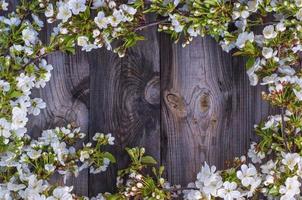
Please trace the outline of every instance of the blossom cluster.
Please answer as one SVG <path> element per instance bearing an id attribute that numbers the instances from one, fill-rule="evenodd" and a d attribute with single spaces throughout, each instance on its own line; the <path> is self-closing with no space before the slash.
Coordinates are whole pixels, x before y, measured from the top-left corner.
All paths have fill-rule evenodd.
<path id="1" fill-rule="evenodd" d="M 207 163 L 205 163 L 198 175 L 195 183 L 190 183 L 189 186 L 198 188 L 198 190 L 184 190 L 185 199 L 191 200 L 202 199 L 211 199 L 217 197 L 228 200 L 237 199 L 248 199 L 255 196 L 258 192 L 269 199 L 277 199 L 276 196 L 280 196 L 280 200 L 297 199 L 300 197 L 302 162 L 302 157 L 297 153 L 286 153 L 282 152 L 278 157 L 278 159 L 270 159 L 265 162 L 261 162 L 261 166 L 258 163 L 259 169 L 258 171 L 256 167 L 258 162 L 251 164 L 247 164 L 244 155 L 240 160 L 240 165 L 238 165 L 225 171 L 216 171 L 215 166 L 209 167 Z"/>
<path id="2" fill-rule="evenodd" d="M 135 33 L 134 28 L 138 26 L 141 13 L 137 14 L 137 11 L 142 9 L 142 5 L 139 0 L 129 4 L 125 4 L 119 1 L 105 0 L 96 0 L 89 4 L 86 0 L 71 0 L 67 1 L 59 1 L 54 4 L 52 3 L 47 4 L 45 15 L 49 23 L 59 22 L 59 23 L 55 30 L 54 34 L 59 34 L 73 36 L 73 45 L 76 44 L 81 47 L 83 51 L 90 51 L 105 46 L 108 50 L 112 50 L 113 48 L 111 43 L 117 40 L 123 41 L 125 43 L 113 49 L 122 57 L 124 54 L 126 49 L 134 45 L 137 40 L 141 40 L 141 37 Z"/>
<path id="3" fill-rule="evenodd" d="M 104 194 L 105 199 L 115 199 L 126 200 L 134 198 L 142 199 L 159 200 L 171 199 L 173 197 L 178 197 L 177 193 L 170 191 L 176 188 L 177 190 L 177 186 L 171 186 L 162 176 L 164 171 L 164 167 L 162 166 L 157 169 L 153 166 L 158 163 L 150 156 L 145 156 L 145 149 L 136 147 L 137 148 L 126 149 L 129 156 L 131 160 L 131 164 L 125 169 L 119 170 L 118 173 L 117 181 L 116 181 L 118 192 L 111 194 Z M 152 176 L 143 172 L 152 169 Z"/>
<path id="4" fill-rule="evenodd" d="M 73 199 L 71 191 L 73 187 L 55 187 L 48 184 L 47 180 L 49 180 L 55 172 L 64 175 L 64 183 L 68 176 L 72 175 L 77 176 L 83 169 L 90 168 L 90 173 L 98 173 L 106 170 L 110 162 L 115 162 L 114 158 L 109 152 L 105 152 L 101 150 L 100 146 L 109 144 L 113 145 L 114 138 L 109 134 L 106 135 L 98 133 L 94 136 L 96 143 L 93 147 L 91 143 L 85 144 L 79 149 L 75 149 L 73 146 L 77 141 L 85 137 L 85 134 L 80 132 L 79 128 L 73 128 L 69 125 L 67 128 L 63 127 L 44 131 L 38 139 L 32 139 L 26 134 L 21 141 L 17 141 L 19 150 L 17 152 L 9 151 L 3 152 L 0 161 L 1 170 L 0 177 L 5 181 L 1 184 L 0 191 L 0 198 L 5 199 L 66 199 Z"/>

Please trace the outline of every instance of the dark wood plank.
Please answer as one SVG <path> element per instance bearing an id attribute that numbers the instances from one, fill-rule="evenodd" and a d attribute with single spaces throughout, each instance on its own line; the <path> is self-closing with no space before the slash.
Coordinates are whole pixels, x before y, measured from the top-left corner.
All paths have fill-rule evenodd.
<path id="1" fill-rule="evenodd" d="M 54 68 L 51 80 L 45 88 L 35 91 L 34 95 L 37 97 L 41 97 L 47 104 L 47 108 L 43 110 L 39 116 L 32 116 L 28 128 L 32 136 L 39 136 L 42 130 L 54 128 L 57 126 L 66 126 L 69 122 L 80 127 L 83 132 L 88 133 L 88 117 L 89 109 L 88 111 L 89 95 L 89 66 L 86 57 L 83 53 L 79 52 L 74 56 L 67 56 L 60 53 L 55 54 L 48 57 L 48 62 L 52 64 Z M 78 194 L 87 195 L 88 189 L 88 172 L 86 170 L 76 178 L 69 177 L 68 181 L 68 185 L 74 185 L 74 191 Z M 79 141 L 79 145 L 83 144 Z M 57 181 L 62 181 L 62 179 Z"/>
<path id="2" fill-rule="evenodd" d="M 161 40 L 161 91 L 162 95 L 161 120 L 161 138 L 161 155 L 162 163 L 166 166 L 168 179 L 173 183 L 185 185 L 190 182 L 195 180 L 196 175 L 204 161 L 217 165 L 221 170 L 224 166 L 224 160 L 246 153 L 250 142 L 250 138 L 255 138 L 252 131 L 254 124 L 260 120 L 261 116 L 265 116 L 270 111 L 269 106 L 261 101 L 260 93 L 261 87 L 252 88 L 249 86 L 242 59 L 234 59 L 222 51 L 216 42 L 209 38 L 200 39 L 202 38 L 195 39 L 191 45 L 185 48 L 181 48 L 181 44 L 171 45 L 166 36 L 163 36 Z"/>
<path id="3" fill-rule="evenodd" d="M 105 132 L 112 132 L 116 139 L 116 146 L 110 149 L 115 153 L 118 161 L 117 165 L 111 167 L 109 171 L 102 175 L 90 175 L 89 182 L 89 191 L 90 195 L 94 195 L 100 191 L 112 191 L 115 180 L 116 170 L 125 167 L 129 161 L 124 151 L 124 147 L 142 146 L 146 147 L 147 153 L 153 155 L 156 159 L 160 159 L 160 90 L 159 71 L 160 67 L 159 56 L 159 46 L 155 29 L 149 29 L 146 33 L 147 41 L 141 42 L 135 47 L 129 50 L 125 58 L 120 59 L 116 55 L 105 50 L 98 51 L 93 53 L 90 58 L 90 73 L 91 77 L 90 94 L 90 104 L 92 109 L 90 111 L 90 132 L 91 136 L 96 132 L 104 131 Z"/>
<path id="4" fill-rule="evenodd" d="M 78 51 L 75 56 L 68 56 L 61 53 L 57 53 L 52 55 L 47 58 L 48 62 L 53 65 L 54 69 L 52 73 L 52 78 L 45 88 L 33 91 L 32 96 L 42 98 L 47 104 L 47 108 L 43 110 L 39 116 L 28 116 L 31 117 L 27 126 L 29 135 L 36 137 L 40 136 L 42 130 L 54 128 L 57 126 L 64 126 L 70 123 L 81 127 L 83 132 L 88 132 L 89 81 L 89 66 L 85 54 Z M 88 195 L 88 172 L 86 171 L 76 178 L 70 178 L 66 181 L 68 185 L 74 185 L 74 192 L 83 195 Z M 45 30 L 39 35 L 44 40 L 48 40 L 52 27 L 45 24 Z M 19 1 L 20 0 L 11 0 L 9 7 L 10 11 L 14 10 Z M 51 181 L 62 183 L 62 179 L 57 176 Z"/>

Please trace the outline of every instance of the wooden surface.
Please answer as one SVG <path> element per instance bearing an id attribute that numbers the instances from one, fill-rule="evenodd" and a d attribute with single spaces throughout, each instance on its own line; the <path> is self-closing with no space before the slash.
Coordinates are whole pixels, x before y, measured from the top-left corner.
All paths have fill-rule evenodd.
<path id="1" fill-rule="evenodd" d="M 217 165 L 221 169 L 225 167 L 224 161 L 246 153 L 250 140 L 256 139 L 253 133 L 253 125 L 273 110 L 261 100 L 260 92 L 263 88 L 249 86 L 242 58 L 234 58 L 223 52 L 212 38 L 195 39 L 190 46 L 182 49 L 181 44 L 173 44 L 166 35 L 156 33 L 156 29 L 149 29 L 144 32 L 147 40 L 128 51 L 127 55 L 121 59 L 105 49 L 94 51 L 89 54 L 78 51 L 75 56 L 69 56 L 58 53 L 48 57 L 48 61 L 53 64 L 54 68 L 52 79 L 45 89 L 35 91 L 34 95 L 43 98 L 47 103 L 48 107 L 37 117 L 32 117 L 28 126 L 31 135 L 38 136 L 43 129 L 74 123 L 81 127 L 83 131 L 89 134 L 87 141 L 97 132 L 111 132 L 116 138 L 116 146 L 110 149 L 120 162 L 110 167 L 108 171 L 100 175 L 89 175 L 87 171 L 77 178 L 69 178 L 68 183 L 75 185 L 76 193 L 84 195 L 94 195 L 99 192 L 110 191 L 114 190 L 116 170 L 126 166 L 128 160 L 124 151 L 124 147 L 142 146 L 162 164 L 166 166 L 166 176 L 172 183 L 185 185 L 189 182 L 194 181 L 196 175 L 204 161 Z"/>

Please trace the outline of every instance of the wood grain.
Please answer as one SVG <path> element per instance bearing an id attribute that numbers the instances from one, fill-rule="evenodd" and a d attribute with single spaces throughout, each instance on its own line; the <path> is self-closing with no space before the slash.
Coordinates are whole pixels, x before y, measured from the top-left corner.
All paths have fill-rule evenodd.
<path id="1" fill-rule="evenodd" d="M 190 46 L 182 49 L 181 44 L 171 44 L 165 35 L 161 40 L 161 49 L 166 49 L 161 52 L 161 91 L 162 95 L 161 120 L 161 155 L 162 163 L 166 166 L 168 179 L 173 183 L 186 185 L 186 184 L 195 180 L 196 175 L 204 161 L 216 165 L 221 169 L 225 167 L 224 161 L 246 153 L 251 138 L 255 138 L 252 131 L 253 125 L 270 112 L 269 106 L 261 101 L 260 93 L 261 87 L 251 88 L 245 74 L 244 63 L 242 59 L 235 59 L 223 52 L 217 44 L 211 38 L 195 39 Z"/>
<path id="2" fill-rule="evenodd" d="M 89 95 L 89 66 L 83 53 L 79 53 L 75 56 L 67 56 L 59 53 L 48 57 L 48 62 L 53 64 L 54 68 L 53 74 L 51 80 L 44 89 L 42 89 L 35 91 L 34 96 L 42 98 L 47 104 L 47 108 L 43 110 L 38 117 L 31 117 L 28 127 L 32 136 L 39 136 L 42 130 L 47 129 L 54 128 L 58 126 L 65 126 L 69 123 L 72 123 L 77 126 L 80 126 L 82 131 L 87 133 L 88 129 L 88 117 L 89 109 L 88 111 Z M 88 174 L 86 170 L 85 172 L 81 173 L 79 177 L 68 179 L 68 185 L 74 185 L 75 190 L 78 194 L 87 195 L 88 187 L 87 183 L 88 181 Z M 80 145 L 83 142 L 79 142 Z"/>
<path id="3" fill-rule="evenodd" d="M 96 176 L 90 176 L 89 183 L 89 194 L 94 195 L 98 192 L 103 191 L 112 191 L 115 180 L 116 170 L 126 167 L 128 163 L 128 158 L 123 148 L 138 146 L 146 147 L 147 152 L 160 161 L 160 86 L 159 71 L 160 67 L 159 58 L 159 48 L 156 31 L 155 29 L 147 31 L 146 36 L 148 40 L 129 50 L 125 58 L 120 59 L 114 54 L 105 50 L 93 53 L 90 60 L 91 83 L 90 88 L 90 104 L 92 109 L 90 111 L 90 133 L 92 134 L 99 131 L 112 132 L 116 139 L 116 147 L 110 149 L 115 153 L 116 157 L 119 162 L 104 175 Z M 95 184 L 97 183 L 106 183 L 104 184 Z"/>
<path id="4" fill-rule="evenodd" d="M 54 128 L 58 126 L 65 126 L 70 123 L 76 126 L 79 126 L 83 132 L 88 133 L 89 109 L 89 67 L 86 54 L 78 50 L 76 55 L 66 55 L 62 53 L 56 53 L 47 57 L 48 62 L 53 65 L 54 70 L 53 70 L 51 79 L 45 88 L 33 91 L 33 96 L 42 98 L 46 102 L 47 106 L 38 117 L 31 116 L 27 127 L 31 135 L 35 137 L 39 136 L 42 130 Z M 72 176 L 67 179 L 67 185 L 74 185 L 74 190 L 77 194 L 86 195 L 88 194 L 88 171 L 86 170 L 76 178 Z M 46 40 L 48 39 L 52 29 L 52 27 L 46 27 L 47 31 L 41 32 L 41 37 Z M 62 180 L 61 176 L 56 176 L 57 180 L 51 180 L 54 182 L 60 182 L 62 185 Z M 82 145 L 83 141 L 79 141 L 78 146 Z"/>

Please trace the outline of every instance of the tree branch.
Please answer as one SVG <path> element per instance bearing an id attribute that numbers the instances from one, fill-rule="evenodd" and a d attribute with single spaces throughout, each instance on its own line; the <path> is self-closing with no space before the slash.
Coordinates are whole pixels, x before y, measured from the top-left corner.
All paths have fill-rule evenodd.
<path id="1" fill-rule="evenodd" d="M 191 190 L 200 190 L 198 188 L 190 187 L 181 187 L 179 188 L 175 188 L 165 189 L 168 191 L 173 191 L 171 192 L 175 191 L 174 192 L 178 191 Z"/>
<path id="2" fill-rule="evenodd" d="M 167 22 L 168 21 L 167 17 L 166 19 L 164 19 L 148 23 L 149 24 L 145 24 L 134 29 L 134 31 L 139 31 L 149 27 L 155 26 L 161 24 L 159 23 Z"/>
<path id="3" fill-rule="evenodd" d="M 283 106 L 281 109 L 281 128 L 282 136 L 284 140 L 284 144 L 285 144 L 287 150 L 289 151 L 287 143 L 287 137 L 285 131 L 285 121 L 284 119 L 285 111 Z"/>
<path id="4" fill-rule="evenodd" d="M 36 62 L 42 58 L 46 57 L 47 56 L 52 54 L 53 53 L 57 52 L 59 50 L 54 50 L 56 51 L 51 51 L 51 52 L 40 55 L 33 59 L 32 59 L 23 66 L 23 68 L 27 67 L 27 66 Z"/>

